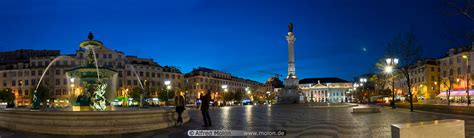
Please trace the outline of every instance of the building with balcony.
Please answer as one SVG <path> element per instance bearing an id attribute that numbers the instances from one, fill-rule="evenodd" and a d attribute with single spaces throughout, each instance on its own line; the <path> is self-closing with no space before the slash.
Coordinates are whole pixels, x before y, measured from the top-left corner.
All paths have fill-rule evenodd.
<path id="1" fill-rule="evenodd" d="M 241 78 L 234 76 L 229 73 L 224 72 L 208 68 L 203 67 L 194 68 L 191 72 L 185 74 L 185 81 L 189 90 L 186 95 L 190 102 L 193 102 L 193 100 L 197 100 L 203 92 L 209 90 L 212 92 L 211 97 L 216 101 L 221 102 L 223 97 L 224 92 L 229 92 L 240 93 L 245 94 L 249 92 L 255 93 L 256 92 L 264 92 L 268 91 L 272 92 L 272 89 L 270 85 L 266 85 L 262 83 L 255 81 Z"/>
<path id="2" fill-rule="evenodd" d="M 474 91 L 472 86 L 473 82 L 472 81 L 473 77 L 471 73 L 472 71 L 471 65 L 474 63 L 472 60 L 474 55 L 474 46 L 470 46 L 457 48 L 451 48 L 446 54 L 443 58 L 439 59 L 441 73 L 440 74 L 440 83 L 441 93 L 437 96 L 442 99 L 446 99 L 447 92 L 450 92 L 450 99 L 454 101 L 461 102 L 467 102 L 467 96 L 466 89 L 469 89 L 469 93 L 470 95 L 474 94 Z M 472 95 L 471 98 L 472 101 Z"/>
<path id="3" fill-rule="evenodd" d="M 411 66 L 409 70 L 411 87 L 411 91 L 413 95 L 415 102 L 427 100 L 434 100 L 440 92 L 440 67 L 438 61 L 434 59 L 427 59 L 416 62 L 418 63 Z M 403 100 L 408 97 L 408 87 L 407 83 L 406 78 L 403 74 L 398 74 L 395 78 L 395 84 L 394 82 L 396 94 L 397 99 Z"/>
<path id="4" fill-rule="evenodd" d="M 12 89 L 16 97 L 16 106 L 27 106 L 31 104 L 30 97 L 32 92 L 38 84 L 42 75 L 44 74 L 40 85 L 47 87 L 51 98 L 51 103 L 56 106 L 66 106 L 70 104 L 68 99 L 73 95 L 82 91 L 78 82 L 71 82 L 67 78 L 66 71 L 83 66 L 87 64 L 87 55 L 86 50 L 82 48 L 78 48 L 74 54 L 60 54 L 60 50 L 20 50 L 8 52 L 0 52 L 0 82 L 2 82 L 0 89 L 8 88 Z M 179 69 L 166 66 L 163 67 L 151 59 L 145 58 L 141 58 L 134 56 L 127 56 L 122 52 L 112 50 L 104 46 L 95 48 L 95 56 L 99 67 L 107 68 L 117 72 L 116 83 L 112 89 L 115 93 L 116 97 L 128 97 L 132 89 L 136 87 L 145 88 L 149 90 L 150 97 L 157 97 L 158 91 L 164 87 L 164 81 L 168 80 L 172 81 L 172 89 L 184 89 L 184 78 Z M 54 60 L 57 62 L 52 63 L 50 68 L 46 72 L 46 67 Z"/>
<path id="5" fill-rule="evenodd" d="M 21 49 L 19 50 L 3 52 L 0 52 L 0 65 L 12 65 L 12 66 L 16 63 L 20 63 L 20 62 L 24 63 L 28 63 L 31 57 L 43 57 L 58 56 L 60 55 L 60 51 L 58 50 L 39 50 L 25 49 Z M 10 66 L 1 66 L 4 68 L 13 68 Z"/>

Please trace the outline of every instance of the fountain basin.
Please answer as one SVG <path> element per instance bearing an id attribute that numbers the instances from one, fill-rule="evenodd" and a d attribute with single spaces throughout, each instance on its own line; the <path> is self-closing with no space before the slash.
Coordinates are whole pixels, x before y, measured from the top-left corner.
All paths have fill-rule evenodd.
<path id="1" fill-rule="evenodd" d="M 0 112 L 0 127 L 12 130 L 39 133 L 69 135 L 94 135 L 117 134 L 150 131 L 170 127 L 176 125 L 177 115 L 173 109 L 144 109 L 146 110 L 122 111 L 103 111 L 99 112 L 89 111 L 74 112 L 68 111 L 53 112 L 43 111 L 28 111 L 6 110 Z M 190 119 L 188 112 L 184 110 L 183 115 L 183 122 L 188 122 Z"/>
<path id="2" fill-rule="evenodd" d="M 72 109 L 72 111 L 93 111 L 93 109 L 89 106 L 73 106 Z M 108 111 L 112 111 L 113 110 L 113 106 L 106 106 L 106 110 Z"/>

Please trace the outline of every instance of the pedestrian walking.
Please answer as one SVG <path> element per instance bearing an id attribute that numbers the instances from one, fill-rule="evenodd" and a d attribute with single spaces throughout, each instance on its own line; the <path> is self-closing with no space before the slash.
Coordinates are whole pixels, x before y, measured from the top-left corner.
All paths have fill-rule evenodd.
<path id="1" fill-rule="evenodd" d="M 185 100 L 185 99 L 182 92 L 177 92 L 175 98 L 176 111 L 178 115 L 177 121 L 176 125 L 181 126 L 183 125 L 182 114 L 184 112 L 186 103 Z"/>
<path id="2" fill-rule="evenodd" d="M 203 96 L 202 94 L 200 98 L 201 100 L 201 107 L 202 115 L 204 123 L 203 127 L 208 127 L 212 126 L 212 125 L 209 113 L 209 106 L 211 98 L 210 94 L 211 92 L 209 89 L 208 92 L 207 90 Z"/>

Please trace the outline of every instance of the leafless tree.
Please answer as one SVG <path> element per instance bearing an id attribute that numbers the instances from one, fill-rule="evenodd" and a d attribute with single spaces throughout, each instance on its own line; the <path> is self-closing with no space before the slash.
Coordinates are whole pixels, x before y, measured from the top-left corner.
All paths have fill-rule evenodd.
<path id="1" fill-rule="evenodd" d="M 447 4 L 449 8 L 447 13 L 450 15 L 457 16 L 461 15 L 474 22 L 474 0 L 446 0 L 446 4 Z"/>
<path id="2" fill-rule="evenodd" d="M 458 16 L 468 20 L 468 22 L 470 22 L 474 23 L 474 0 L 444 0 L 446 7 L 444 14 L 451 17 L 458 17 Z M 447 37 L 451 43 L 457 46 L 469 44 L 474 41 L 474 31 L 473 24 L 467 23 L 469 24 L 462 24 L 456 23 L 456 25 L 449 25 L 448 30 L 448 35 Z"/>
<path id="3" fill-rule="evenodd" d="M 449 107 L 450 105 L 450 99 L 449 101 L 450 97 L 450 93 L 451 95 L 450 91 L 451 92 L 454 81 L 452 75 L 448 75 L 448 78 L 447 79 L 443 79 L 443 82 L 442 82 L 444 86 L 448 88 L 446 95 L 447 99 L 447 103 Z"/>
<path id="4" fill-rule="evenodd" d="M 413 32 L 409 32 L 405 33 L 402 33 L 396 36 L 387 44 L 386 55 L 391 57 L 395 57 L 399 59 L 398 70 L 399 73 L 405 77 L 407 86 L 408 86 L 408 90 L 410 106 L 410 110 L 413 111 L 413 96 L 411 91 L 412 85 L 410 75 L 410 67 L 416 63 L 421 59 L 422 49 L 422 48 L 415 36 Z"/>
<path id="5" fill-rule="evenodd" d="M 473 26 L 474 20 L 474 0 L 445 0 L 446 6 L 447 4 L 447 8 L 446 12 L 448 16 L 461 16 L 468 20 L 470 22 L 467 26 L 457 25 L 455 26 L 463 26 L 458 28 L 460 29 L 455 30 L 451 30 L 448 32 L 452 35 L 450 39 L 450 40 L 454 45 L 459 46 L 465 45 L 474 42 L 474 30 L 472 24 Z M 448 107 L 450 104 L 450 91 L 451 93 L 453 83 L 455 83 L 451 71 L 447 73 L 448 76 L 449 77 L 443 80 L 443 85 L 448 88 L 448 90 L 446 94 L 448 103 Z M 451 70 L 448 68 L 444 68 L 448 71 Z"/>

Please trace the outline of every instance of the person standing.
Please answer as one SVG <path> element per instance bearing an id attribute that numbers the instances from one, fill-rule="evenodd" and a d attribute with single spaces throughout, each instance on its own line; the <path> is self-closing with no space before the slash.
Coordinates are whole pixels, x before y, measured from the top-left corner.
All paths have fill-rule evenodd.
<path id="1" fill-rule="evenodd" d="M 182 92 L 178 92 L 175 97 L 175 99 L 176 111 L 178 115 L 177 122 L 176 124 L 179 126 L 182 126 L 183 125 L 182 114 L 185 109 L 185 99 Z"/>
<path id="2" fill-rule="evenodd" d="M 209 89 L 205 94 L 200 97 L 201 101 L 201 107 L 202 115 L 204 123 L 203 127 L 208 127 L 212 126 L 212 125 L 209 113 L 209 106 L 211 98 L 210 93 L 211 93 Z"/>

